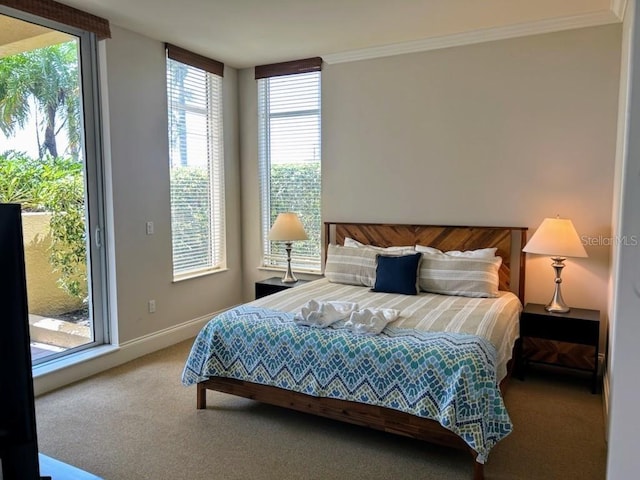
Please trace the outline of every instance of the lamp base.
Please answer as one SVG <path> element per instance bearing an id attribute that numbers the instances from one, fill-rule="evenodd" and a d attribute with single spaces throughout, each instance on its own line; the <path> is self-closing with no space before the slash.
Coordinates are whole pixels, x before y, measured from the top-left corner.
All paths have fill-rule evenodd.
<path id="1" fill-rule="evenodd" d="M 287 253 L 287 269 L 281 281 L 284 283 L 293 283 L 297 282 L 297 278 L 294 275 L 291 268 L 291 258 L 292 242 L 285 242 L 285 249 Z"/>
<path id="2" fill-rule="evenodd" d="M 281 280 L 284 283 L 294 283 L 298 281 L 296 277 L 294 275 L 290 268 L 287 268 L 287 270 Z"/>
<path id="3" fill-rule="evenodd" d="M 561 272 L 564 267 L 564 262 L 567 258 L 559 257 L 552 257 L 553 262 L 552 267 L 554 268 L 556 276 L 555 281 L 555 287 L 554 294 L 550 302 L 545 306 L 545 310 L 552 313 L 566 313 L 570 311 L 570 307 L 566 305 L 563 299 L 560 286 L 562 282 L 561 276 Z"/>
<path id="4" fill-rule="evenodd" d="M 555 303 L 551 302 L 553 303 L 550 303 L 545 306 L 545 310 L 551 313 L 566 313 L 570 311 L 570 307 L 569 307 L 565 305 L 559 305 Z"/>

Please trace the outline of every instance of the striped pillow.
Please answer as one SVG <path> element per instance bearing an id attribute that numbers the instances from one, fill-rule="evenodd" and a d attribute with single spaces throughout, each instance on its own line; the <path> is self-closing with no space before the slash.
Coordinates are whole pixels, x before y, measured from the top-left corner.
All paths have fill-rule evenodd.
<path id="1" fill-rule="evenodd" d="M 471 297 L 498 297 L 499 278 L 498 272 L 503 259 L 498 256 L 486 258 L 476 258 L 453 256 L 442 254 L 425 254 L 422 259 L 419 272 L 419 285 L 421 290 L 433 293 Z"/>
<path id="2" fill-rule="evenodd" d="M 352 247 L 346 247 L 330 244 L 328 249 L 324 275 L 330 282 L 371 287 L 375 285 L 376 265 L 376 258 L 378 253 L 372 249 Z"/>

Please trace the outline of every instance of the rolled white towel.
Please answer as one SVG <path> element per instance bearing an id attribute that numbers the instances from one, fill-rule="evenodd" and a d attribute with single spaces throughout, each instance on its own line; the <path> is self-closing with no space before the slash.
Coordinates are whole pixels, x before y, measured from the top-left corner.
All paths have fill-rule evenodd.
<path id="1" fill-rule="evenodd" d="M 325 302 L 318 302 L 315 300 L 311 300 L 301 308 L 301 311 L 294 316 L 294 322 L 301 325 L 319 328 L 325 328 L 338 321 L 348 318 L 352 313 L 358 309 L 358 304 L 350 302 L 329 301 Z"/>
<path id="2" fill-rule="evenodd" d="M 365 308 L 365 309 L 356 311 L 351 314 L 348 321 L 344 323 L 344 327 L 357 334 L 363 334 L 374 335 L 378 334 L 385 328 L 387 324 L 397 319 L 400 312 L 394 309 L 374 309 Z"/>
<path id="3" fill-rule="evenodd" d="M 320 322 L 322 316 L 321 307 L 319 303 L 315 300 L 311 300 L 302 307 L 300 312 L 294 316 L 294 322 L 305 325 L 314 325 Z"/>

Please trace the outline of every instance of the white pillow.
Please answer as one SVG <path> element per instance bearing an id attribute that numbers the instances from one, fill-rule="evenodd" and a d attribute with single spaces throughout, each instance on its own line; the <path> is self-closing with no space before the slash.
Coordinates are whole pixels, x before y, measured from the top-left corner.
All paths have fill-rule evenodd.
<path id="1" fill-rule="evenodd" d="M 429 254 L 443 254 L 445 253 L 436 248 L 431 247 L 427 246 L 424 246 L 416 244 L 415 249 L 417 252 Z"/>
<path id="2" fill-rule="evenodd" d="M 447 255 L 452 256 L 472 258 L 492 258 L 496 256 L 497 248 L 485 248 L 481 249 L 464 251 L 448 251 L 444 253 Z"/>
<path id="3" fill-rule="evenodd" d="M 456 250 L 452 251 L 443 252 L 440 250 L 432 247 L 419 245 L 415 245 L 415 250 L 422 253 L 433 254 L 443 254 L 456 257 L 479 258 L 494 258 L 498 248 L 484 248 L 475 250 L 459 251 Z"/>
<path id="4" fill-rule="evenodd" d="M 374 250 L 380 252 L 392 252 L 411 253 L 415 253 L 415 249 L 414 246 L 399 246 L 381 247 L 370 245 L 364 244 L 356 240 L 349 237 L 345 237 L 344 242 L 344 247 L 362 248 L 366 248 Z"/>
<path id="5" fill-rule="evenodd" d="M 345 237 L 344 242 L 344 246 L 346 247 L 350 247 L 355 248 L 364 246 L 364 244 L 349 237 Z"/>

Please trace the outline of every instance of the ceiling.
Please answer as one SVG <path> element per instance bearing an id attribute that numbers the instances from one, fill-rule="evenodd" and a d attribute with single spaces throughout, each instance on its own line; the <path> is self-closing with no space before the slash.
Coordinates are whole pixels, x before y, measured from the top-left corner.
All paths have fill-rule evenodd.
<path id="1" fill-rule="evenodd" d="M 71 38 L 69 35 L 36 25 L 0 15 L 0 58 L 30 50 L 67 41 Z"/>
<path id="2" fill-rule="evenodd" d="M 627 0 L 275 0 L 57 0 L 63 3 L 105 18 L 115 25 L 131 30 L 160 41 L 172 43 L 238 68 L 321 55 L 326 61 L 341 61 L 436 48 L 459 44 L 610 23 L 619 22 Z"/>

